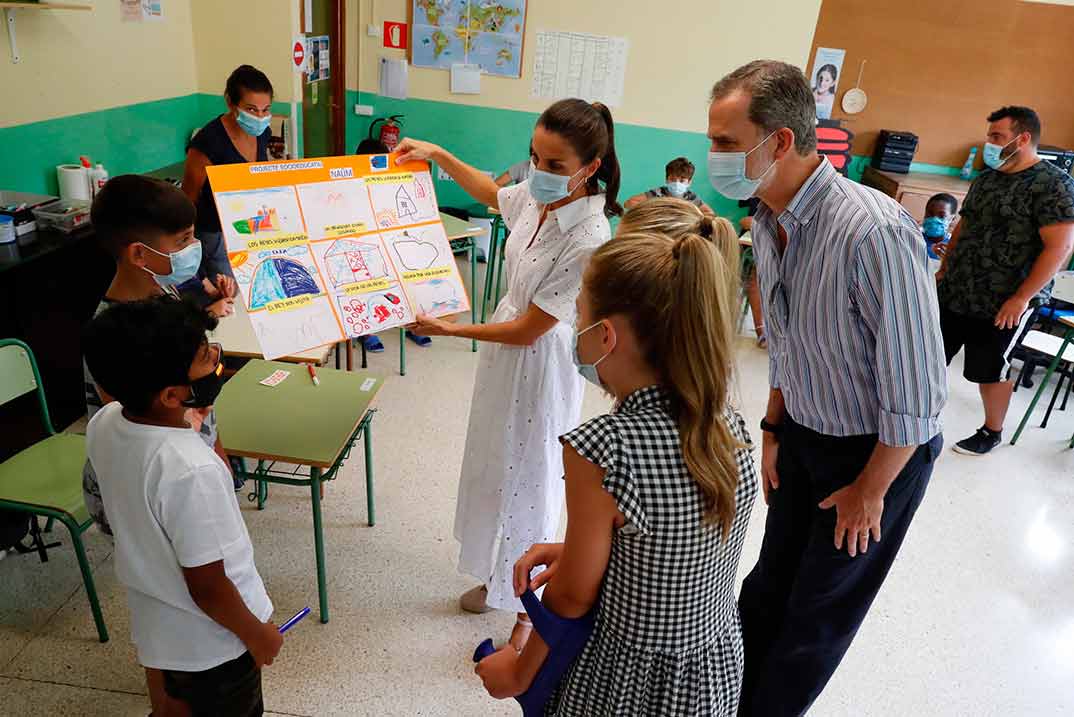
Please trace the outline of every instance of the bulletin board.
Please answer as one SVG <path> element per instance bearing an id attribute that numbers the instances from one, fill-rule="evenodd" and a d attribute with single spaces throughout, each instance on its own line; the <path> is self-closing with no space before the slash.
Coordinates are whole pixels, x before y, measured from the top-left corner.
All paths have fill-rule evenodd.
<path id="1" fill-rule="evenodd" d="M 419 313 L 440 317 L 469 310 L 469 300 L 441 221 L 428 163 L 414 161 L 399 166 L 392 155 L 362 155 L 341 157 L 213 166 L 207 168 L 231 265 L 250 321 L 267 360 L 411 323 Z"/>
<path id="2" fill-rule="evenodd" d="M 847 52 L 832 117 L 854 133 L 853 154 L 871 155 L 879 129 L 911 131 L 921 138 L 915 161 L 961 167 L 971 146 L 983 143 L 988 113 L 1010 103 L 1033 107 L 1042 117 L 1042 143 L 1074 149 L 1074 80 L 1070 79 L 1074 58 L 1074 7 L 1010 0 L 823 0 L 809 58 L 813 58 L 817 47 L 845 48 Z M 868 95 L 868 107 L 858 115 L 846 115 L 839 106 L 844 92 L 854 86 L 861 60 L 867 60 L 862 86 Z"/>

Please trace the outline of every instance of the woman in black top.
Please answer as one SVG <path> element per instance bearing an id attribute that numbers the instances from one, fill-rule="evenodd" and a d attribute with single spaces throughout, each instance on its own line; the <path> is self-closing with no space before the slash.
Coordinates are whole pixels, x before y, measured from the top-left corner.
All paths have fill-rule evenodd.
<path id="1" fill-rule="evenodd" d="M 207 124 L 193 137 L 187 152 L 182 190 L 197 206 L 195 230 L 203 249 L 199 278 L 208 278 L 217 291 L 225 296 L 234 295 L 233 275 L 222 238 L 222 229 L 206 173 L 206 166 L 261 161 L 267 161 L 272 111 L 273 88 L 266 74 L 249 65 L 242 65 L 232 72 L 227 81 L 225 95 L 228 111 Z"/>

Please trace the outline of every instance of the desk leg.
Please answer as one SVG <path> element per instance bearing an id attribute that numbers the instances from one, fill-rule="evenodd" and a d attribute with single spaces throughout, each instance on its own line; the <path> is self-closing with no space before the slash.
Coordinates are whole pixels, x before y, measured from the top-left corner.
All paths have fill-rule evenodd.
<path id="1" fill-rule="evenodd" d="M 365 469 L 367 488 L 367 520 L 368 526 L 373 527 L 375 522 L 374 480 L 372 450 L 371 429 L 372 419 L 369 417 L 363 430 L 364 447 Z"/>
<path id="2" fill-rule="evenodd" d="M 476 241 L 471 237 L 469 251 L 471 282 L 471 325 L 477 325 L 477 306 L 476 302 L 477 280 L 476 273 L 477 269 L 476 254 Z M 472 339 L 472 352 L 477 352 L 478 348 L 477 339 Z"/>
<path id="3" fill-rule="evenodd" d="M 399 331 L 400 351 L 399 370 L 400 376 L 406 376 L 406 341 L 405 328 L 400 327 Z"/>
<path id="4" fill-rule="evenodd" d="M 361 351 L 362 361 L 361 368 L 366 369 L 368 364 L 367 363 L 367 352 L 366 348 L 365 343 L 360 337 L 358 340 L 361 345 Z"/>
<path id="5" fill-rule="evenodd" d="M 327 623 L 329 619 L 327 594 L 323 532 L 321 505 L 321 469 L 311 466 L 311 498 L 313 518 L 317 576 L 319 599 L 320 619 L 321 623 Z"/>
<path id="6" fill-rule="evenodd" d="M 1044 376 L 1041 380 L 1030 404 L 1022 418 L 1010 442 L 1011 445 L 1015 445 L 1047 384 L 1062 359 L 1064 352 L 1074 335 L 1074 329 L 1069 329 L 1064 333 L 1064 338 L 1059 351 L 1050 364 Z"/>
<path id="7" fill-rule="evenodd" d="M 349 338 L 345 341 L 346 345 L 346 363 L 347 371 L 352 371 L 353 369 L 354 358 L 353 345 L 353 341 Z"/>
<path id="8" fill-rule="evenodd" d="M 340 346 L 338 342 L 335 346 L 335 367 L 337 370 L 341 370 L 341 363 Z"/>

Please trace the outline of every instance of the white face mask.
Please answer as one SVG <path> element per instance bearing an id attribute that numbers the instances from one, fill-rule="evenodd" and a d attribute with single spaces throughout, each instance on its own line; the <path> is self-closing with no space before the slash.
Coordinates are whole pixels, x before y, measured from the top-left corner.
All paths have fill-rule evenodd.
<path id="1" fill-rule="evenodd" d="M 690 183 L 685 181 L 669 181 L 666 185 L 667 190 L 670 195 L 674 197 L 683 197 L 690 187 Z"/>
<path id="2" fill-rule="evenodd" d="M 710 151 L 708 155 L 708 165 L 710 180 L 714 188 L 721 194 L 729 199 L 744 200 L 751 198 L 756 191 L 764 177 L 775 165 L 774 161 L 757 178 L 751 179 L 746 174 L 746 158 L 774 135 L 775 130 L 747 152 L 716 152 Z"/>

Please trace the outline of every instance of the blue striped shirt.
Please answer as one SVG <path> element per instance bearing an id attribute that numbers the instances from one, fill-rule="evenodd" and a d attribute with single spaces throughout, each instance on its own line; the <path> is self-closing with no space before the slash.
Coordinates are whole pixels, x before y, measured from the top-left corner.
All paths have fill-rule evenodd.
<path id="1" fill-rule="evenodd" d="M 787 411 L 794 421 L 825 435 L 844 436 L 875 434 L 888 446 L 910 446 L 925 443 L 940 431 L 938 416 L 946 400 L 946 366 L 940 330 L 935 283 L 930 273 L 920 231 L 911 217 L 892 198 L 840 176 L 824 159 L 778 218 L 762 201 L 752 228 L 769 350 L 771 387 L 781 389 Z M 781 258 L 776 221 L 783 227 L 789 241 Z"/>

